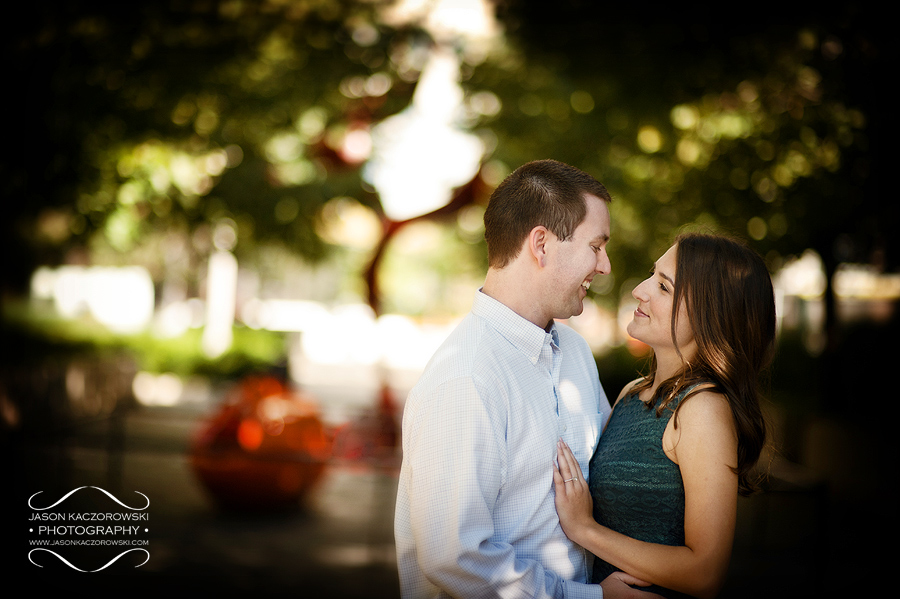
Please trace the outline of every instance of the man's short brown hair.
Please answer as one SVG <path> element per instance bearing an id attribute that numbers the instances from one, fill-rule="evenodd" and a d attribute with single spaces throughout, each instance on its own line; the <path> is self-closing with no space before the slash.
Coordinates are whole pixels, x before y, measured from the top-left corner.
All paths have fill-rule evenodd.
<path id="1" fill-rule="evenodd" d="M 493 192 L 484 215 L 485 237 L 488 248 L 489 265 L 494 268 L 503 268 L 517 256 L 525 239 L 535 226 L 544 226 L 561 240 L 567 240 L 586 216 L 585 194 L 590 194 L 608 202 L 612 199 L 604 185 L 586 173 L 572 166 L 550 159 L 529 162 L 521 166 L 508 176 Z"/>

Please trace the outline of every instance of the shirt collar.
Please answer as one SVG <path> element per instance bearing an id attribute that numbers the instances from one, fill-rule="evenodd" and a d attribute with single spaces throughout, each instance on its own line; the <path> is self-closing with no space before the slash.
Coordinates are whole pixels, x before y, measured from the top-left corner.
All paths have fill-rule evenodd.
<path id="1" fill-rule="evenodd" d="M 532 363 L 536 364 L 545 345 L 551 343 L 557 347 L 560 345 L 556 322 L 552 321 L 548 332 L 518 314 L 501 302 L 489 296 L 479 289 L 474 300 L 472 311 L 475 315 L 484 318 L 492 328 L 496 330 L 514 346 L 524 353 Z"/>

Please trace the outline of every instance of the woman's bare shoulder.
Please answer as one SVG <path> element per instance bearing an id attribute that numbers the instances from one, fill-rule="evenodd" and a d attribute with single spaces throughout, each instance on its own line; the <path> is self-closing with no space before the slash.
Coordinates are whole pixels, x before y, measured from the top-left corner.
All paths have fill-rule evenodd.
<path id="1" fill-rule="evenodd" d="M 687 476 L 684 468 L 692 463 L 724 462 L 733 467 L 737 449 L 737 432 L 730 406 L 726 396 L 718 392 L 710 390 L 702 390 L 682 401 L 676 412 L 676 417 L 670 420 L 663 437 L 663 447 L 670 459 L 681 467 L 683 476 Z"/>
<path id="2" fill-rule="evenodd" d="M 694 425 L 705 428 L 711 426 L 722 427 L 733 431 L 734 423 L 730 404 L 726 396 L 709 386 L 696 392 L 683 402 L 678 408 L 679 426 L 683 423 L 689 426 Z"/>

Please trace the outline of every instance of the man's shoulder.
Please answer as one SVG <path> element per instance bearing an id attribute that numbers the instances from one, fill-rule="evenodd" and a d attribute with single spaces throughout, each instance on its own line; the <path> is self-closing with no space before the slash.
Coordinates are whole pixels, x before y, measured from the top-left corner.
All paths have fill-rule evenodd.
<path id="1" fill-rule="evenodd" d="M 502 344 L 506 343 L 502 336 L 493 328 L 487 320 L 470 312 L 451 332 L 430 358 L 416 386 L 420 390 L 424 388 L 433 388 L 441 385 L 450 380 L 467 379 L 473 382 L 483 377 L 486 364 L 498 360 L 502 354 Z"/>
<path id="2" fill-rule="evenodd" d="M 498 342 L 498 333 L 488 320 L 470 312 L 459 323 L 450 333 L 434 353 L 426 369 L 432 368 L 436 362 L 445 362 L 449 360 L 461 364 L 470 364 L 478 354 L 488 352 Z"/>
<path id="3" fill-rule="evenodd" d="M 583 336 L 568 324 L 557 321 L 555 325 L 560 341 L 560 346 L 564 351 L 568 350 L 572 350 L 587 354 L 591 353 L 589 345 Z"/>

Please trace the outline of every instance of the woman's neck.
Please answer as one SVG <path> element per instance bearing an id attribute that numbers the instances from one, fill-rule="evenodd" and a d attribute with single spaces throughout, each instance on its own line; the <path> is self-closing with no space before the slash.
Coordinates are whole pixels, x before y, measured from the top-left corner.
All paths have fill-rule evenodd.
<path id="1" fill-rule="evenodd" d="M 688 364 L 689 356 L 681 355 L 673 350 L 661 352 L 656 352 L 654 349 L 655 354 L 656 364 L 652 384 L 648 391 L 648 398 L 654 397 L 660 385 L 667 380 L 682 373 Z"/>

